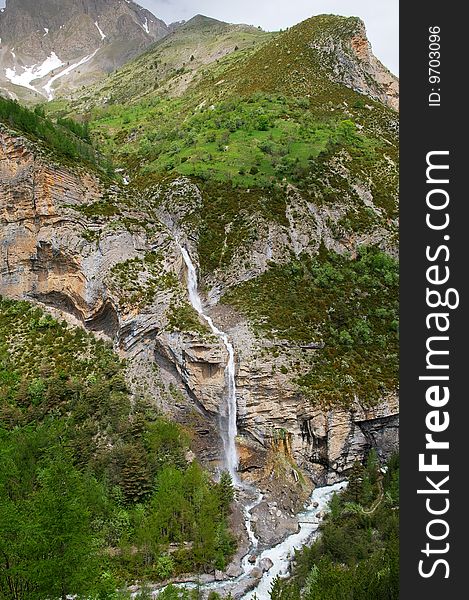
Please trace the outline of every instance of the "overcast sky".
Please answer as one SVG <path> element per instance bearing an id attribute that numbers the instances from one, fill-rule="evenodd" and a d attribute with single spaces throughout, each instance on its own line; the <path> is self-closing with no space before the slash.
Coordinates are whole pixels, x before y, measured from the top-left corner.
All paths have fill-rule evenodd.
<path id="1" fill-rule="evenodd" d="M 398 73 L 398 10 L 399 0 L 135 0 L 141 5 L 149 9 L 156 15 L 168 23 L 181 20 L 186 20 L 199 13 L 233 23 L 245 23 L 262 26 L 266 30 L 277 30 L 286 28 L 316 14 L 329 13 L 361 17 L 365 22 L 375 55 L 396 74 Z M 5 0 L 0 0 L 0 6 L 4 6 Z"/>
<path id="2" fill-rule="evenodd" d="M 189 18 L 199 13 L 233 23 L 245 23 L 262 26 L 265 30 L 277 30 L 286 28 L 316 14 L 329 13 L 360 17 L 364 20 L 375 55 L 396 74 L 398 73 L 398 0 L 136 0 L 139 4 L 149 9 L 156 15 L 168 23 Z"/>

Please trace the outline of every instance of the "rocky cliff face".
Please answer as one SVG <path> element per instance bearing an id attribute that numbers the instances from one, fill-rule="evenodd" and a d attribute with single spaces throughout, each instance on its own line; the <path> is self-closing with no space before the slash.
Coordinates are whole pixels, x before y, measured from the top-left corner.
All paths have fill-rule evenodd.
<path id="1" fill-rule="evenodd" d="M 54 97 L 58 93 L 77 88 L 100 79 L 132 58 L 152 43 L 166 36 L 169 32 L 165 23 L 130 0 L 68 0 L 64 2 L 56 0 L 40 0 L 36 1 L 8 0 L 5 9 L 0 15 L 0 87 L 11 96 L 30 100 Z"/>
<path id="2" fill-rule="evenodd" d="M 128 189 L 101 182 L 95 174 L 58 163 L 36 146 L 3 127 L 0 131 L 0 294 L 37 301 L 100 334 L 112 338 L 120 354 L 129 359 L 128 378 L 134 392 L 152 397 L 160 407 L 194 431 L 194 449 L 206 463 L 215 466 L 220 456 L 220 442 L 217 432 L 223 395 L 226 352 L 220 341 L 212 336 L 187 303 L 184 263 L 173 237 L 176 232 L 186 244 L 196 261 L 195 241 L 180 227 L 181 215 L 177 213 L 175 199 L 183 195 L 195 211 L 201 200 L 201 191 L 186 179 L 178 179 L 137 200 Z M 266 353 L 274 342 L 255 335 L 245 319 L 228 306 L 217 304 L 226 282 L 220 282 L 208 292 L 211 317 L 234 341 L 237 364 L 239 447 L 242 473 L 274 494 L 284 494 L 285 508 L 292 505 L 286 490 L 297 488 L 300 496 L 304 475 L 316 483 L 334 480 L 374 446 L 384 458 L 397 447 L 397 398 L 389 395 L 373 408 L 363 408 L 358 398 L 350 409 L 317 407 L 301 396 L 290 376 L 278 369 L 278 360 Z M 296 361 L 306 350 L 286 347 L 280 354 Z M 332 243 L 332 233 L 325 228 L 320 235 L 326 243 Z M 274 472 L 283 484 L 273 490 L 272 477 Z M 266 269 L 261 260 L 256 270 Z"/>
<path id="3" fill-rule="evenodd" d="M 354 23 L 354 28 L 343 37 L 319 36 L 311 42 L 311 46 L 322 58 L 322 62 L 329 60 L 327 72 L 332 80 L 346 85 L 357 92 L 371 97 L 396 110 L 399 110 L 399 85 L 398 80 L 373 54 L 363 21 L 356 19 Z M 347 24 L 350 25 L 350 19 Z"/>

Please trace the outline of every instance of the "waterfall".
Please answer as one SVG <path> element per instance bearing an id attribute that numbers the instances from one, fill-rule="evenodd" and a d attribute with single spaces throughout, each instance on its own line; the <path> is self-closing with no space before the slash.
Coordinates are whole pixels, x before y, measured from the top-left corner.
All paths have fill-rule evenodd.
<path id="1" fill-rule="evenodd" d="M 326 509 L 334 493 L 344 488 L 347 484 L 343 482 L 333 485 L 315 489 L 310 499 L 310 504 L 300 516 L 300 526 L 298 532 L 289 536 L 281 543 L 269 548 L 265 548 L 256 558 L 255 565 L 259 566 L 263 559 L 270 559 L 273 563 L 272 568 L 263 574 L 254 589 L 241 591 L 240 597 L 244 600 L 270 600 L 270 591 L 276 577 L 287 577 L 293 559 L 295 550 L 299 549 L 314 536 L 319 526 L 318 513 Z M 225 388 L 226 414 L 222 420 L 221 435 L 223 442 L 225 467 L 230 474 L 235 485 L 246 492 L 253 489 L 239 481 L 237 470 L 238 460 L 236 447 L 237 425 L 237 409 L 234 348 L 225 332 L 217 328 L 210 316 L 206 314 L 198 289 L 197 271 L 188 251 L 176 240 L 187 269 L 187 287 L 190 303 L 207 324 L 214 335 L 221 339 L 228 353 L 228 360 L 225 369 Z M 244 581 L 250 581 L 250 573 L 254 566 L 250 561 L 250 557 L 253 553 L 257 554 L 259 543 L 252 525 L 252 511 L 263 499 L 263 495 L 257 491 L 252 502 L 245 505 L 243 510 L 246 529 L 251 547 L 241 561 L 242 574 L 230 582 L 211 582 L 202 587 L 208 591 L 213 589 L 224 593 L 234 591 L 237 585 L 242 585 Z M 196 585 L 193 581 L 179 584 L 182 588 L 193 589 Z M 162 590 L 156 590 L 152 595 L 155 599 Z"/>
<path id="2" fill-rule="evenodd" d="M 228 353 L 228 359 L 225 371 L 225 389 L 226 411 L 222 424 L 221 430 L 221 434 L 224 450 L 224 457 L 225 467 L 231 476 L 235 484 L 239 483 L 237 471 L 238 465 L 238 459 L 236 447 L 237 425 L 237 406 L 236 391 L 235 368 L 235 357 L 234 348 L 229 339 L 227 334 L 216 327 L 211 318 L 205 313 L 202 301 L 198 291 L 198 287 L 197 270 L 187 250 L 176 239 L 187 269 L 187 286 L 190 303 L 199 315 L 206 321 L 214 335 L 221 339 Z"/>

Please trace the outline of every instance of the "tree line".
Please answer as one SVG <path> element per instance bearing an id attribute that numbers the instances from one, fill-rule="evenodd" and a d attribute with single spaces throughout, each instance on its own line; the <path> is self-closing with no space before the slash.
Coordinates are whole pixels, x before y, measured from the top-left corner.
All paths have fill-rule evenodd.
<path id="1" fill-rule="evenodd" d="M 15 101 L 0 96 L 0 122 L 35 139 L 42 140 L 50 150 L 60 157 L 71 160 L 78 160 L 92 165 L 104 171 L 110 176 L 113 171 L 112 166 L 109 161 L 98 154 L 91 144 L 89 128 L 87 124 L 82 124 L 67 118 L 59 118 L 55 123 L 47 117 L 43 108 L 39 106 L 31 110 Z"/>

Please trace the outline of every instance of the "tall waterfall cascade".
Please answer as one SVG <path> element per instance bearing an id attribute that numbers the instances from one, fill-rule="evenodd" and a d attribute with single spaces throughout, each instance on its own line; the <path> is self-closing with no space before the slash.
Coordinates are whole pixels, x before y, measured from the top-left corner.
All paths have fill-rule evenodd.
<path id="1" fill-rule="evenodd" d="M 225 369 L 225 388 L 226 414 L 223 420 L 221 430 L 221 437 L 223 442 L 224 456 L 224 464 L 232 479 L 235 484 L 240 483 L 237 472 L 238 464 L 238 458 L 236 446 L 237 426 L 237 400 L 236 396 L 235 361 L 235 355 L 234 348 L 226 333 L 217 328 L 211 317 L 206 314 L 204 308 L 198 289 L 198 285 L 197 270 L 188 251 L 176 240 L 180 250 L 187 269 L 187 287 L 190 303 L 199 315 L 205 320 L 213 334 L 222 340 L 228 354 L 228 360 Z"/>

